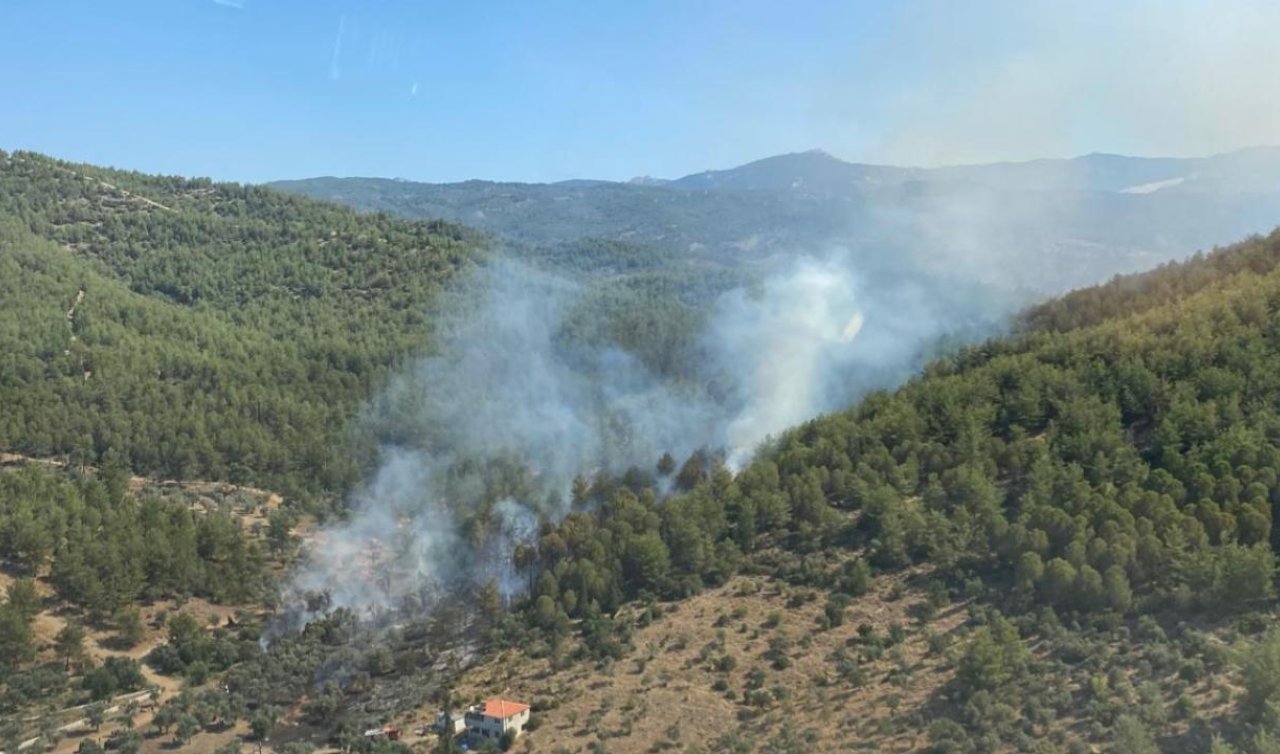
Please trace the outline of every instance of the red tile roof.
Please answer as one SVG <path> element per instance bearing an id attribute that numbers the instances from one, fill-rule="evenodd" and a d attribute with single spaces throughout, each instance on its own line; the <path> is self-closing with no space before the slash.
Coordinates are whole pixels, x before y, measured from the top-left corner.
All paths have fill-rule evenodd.
<path id="1" fill-rule="evenodd" d="M 482 706 L 482 714 L 488 717 L 502 719 L 506 719 L 512 717 L 530 709 L 529 705 L 518 702 L 496 699 L 485 701 Z"/>

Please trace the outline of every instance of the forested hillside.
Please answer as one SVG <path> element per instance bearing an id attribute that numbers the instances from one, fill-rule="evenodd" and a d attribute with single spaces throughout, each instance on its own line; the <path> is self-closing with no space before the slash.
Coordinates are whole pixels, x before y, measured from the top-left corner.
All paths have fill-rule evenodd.
<path id="1" fill-rule="evenodd" d="M 32 750 L 101 751 L 103 746 L 138 753 L 146 741 L 134 724 L 177 728 L 183 736 L 190 727 L 224 730 L 237 713 L 223 693 L 204 693 L 194 715 L 166 722 L 179 705 L 155 708 L 176 698 L 191 710 L 191 694 L 178 693 L 186 686 L 199 687 L 211 676 L 258 654 L 259 617 L 274 597 L 273 574 L 295 548 L 296 511 L 281 507 L 280 496 L 228 484 L 157 484 L 132 476 L 114 456 L 97 472 L 60 466 L 54 462 L 8 465 L 0 468 L 0 658 L 0 746 L 6 751 Z"/>
<path id="2" fill-rule="evenodd" d="M 0 369 L 0 448 L 41 456 L 62 455 L 93 463 L 111 448 L 136 470 L 176 478 L 255 480 L 289 492 L 344 489 L 357 473 L 342 433 L 359 404 L 381 384 L 390 366 L 429 341 L 428 306 L 442 286 L 474 257 L 480 240 L 464 230 L 440 223 L 411 223 L 370 216 L 260 188 L 135 174 L 64 163 L 30 153 L 0 154 L 0 347 L 5 368 Z"/>
<path id="3" fill-rule="evenodd" d="M 261 483 L 288 493 L 344 491 L 357 480 L 372 448 L 346 435 L 363 402 L 377 394 L 394 368 L 430 345 L 432 327 L 466 309 L 470 302 L 438 295 L 473 263 L 502 252 L 582 287 L 563 325 L 563 337 L 586 346 L 622 347 L 665 378 L 686 376 L 699 330 L 715 297 L 754 278 L 743 270 L 619 241 L 577 239 L 540 246 L 508 246 L 446 222 L 411 222 L 363 213 L 258 187 L 139 174 L 65 163 L 31 153 L 0 154 L 0 281 L 4 370 L 0 372 L 0 397 L 9 409 L 0 418 L 0 449 L 94 463 L 112 448 L 135 470 L 179 479 L 204 478 Z"/>
<path id="4" fill-rule="evenodd" d="M 895 640 L 862 633 L 830 660 L 816 693 L 824 705 L 876 680 L 858 667 L 884 668 L 880 654 L 921 631 L 947 671 L 911 705 L 913 661 L 904 656 L 877 698 L 892 711 L 823 719 L 863 737 L 926 729 L 938 751 L 1075 751 L 1093 744 L 1120 752 L 1207 751 L 1215 734 L 1246 751 L 1275 752 L 1277 694 L 1272 677 L 1280 632 L 1267 630 L 1275 611 L 1274 507 L 1280 500 L 1280 350 L 1276 349 L 1280 310 L 1279 233 L 1044 305 L 1027 314 L 1025 333 L 959 352 L 893 393 L 874 394 L 856 408 L 799 426 L 736 477 L 707 459 L 692 459 L 677 475 L 687 493 L 660 505 L 649 491 L 598 483 L 595 506 L 542 531 L 535 551 L 522 556 L 533 588 L 527 610 L 529 628 L 512 642 L 558 656 L 566 632 L 578 632 L 588 657 L 634 657 L 623 638 L 641 624 L 618 619 L 618 608 L 635 599 L 678 598 L 761 572 L 792 586 L 797 602 L 826 600 L 815 631 L 830 630 L 878 579 L 905 572 L 929 598 Z M 753 722 L 725 735 L 724 750 L 752 750 L 787 732 L 785 722 L 805 708 L 793 684 L 774 694 L 766 670 L 735 692 L 731 660 L 725 660 L 719 687 Z M 792 634 L 764 646 L 762 659 L 782 671 L 813 641 Z M 969 611 L 969 622 L 940 636 L 933 616 L 950 604 Z M 819 728 L 792 743 L 825 750 L 833 739 Z"/>
<path id="5" fill-rule="evenodd" d="M 506 555 L 496 542 L 522 541 L 498 570 L 514 583 L 465 581 L 466 589 L 356 614 L 310 592 L 280 615 L 274 577 L 292 556 L 300 510 L 235 493 L 226 500 L 143 487 L 128 474 L 251 481 L 296 497 L 349 490 L 369 460 L 350 423 L 365 401 L 432 340 L 432 311 L 467 308 L 468 288 L 449 285 L 482 256 L 486 240 L 453 226 L 369 216 L 261 189 L 107 171 L 20 153 L 0 158 L 0 450 L 68 458 L 66 467 L 0 475 L 0 745 L 74 732 L 91 752 L 104 729 L 121 749 L 253 744 L 291 753 L 328 743 L 350 751 L 456 750 L 455 742 L 415 731 L 442 707 L 504 692 L 533 702 L 536 722 L 517 747 L 554 751 L 801 752 L 863 750 L 1273 753 L 1280 745 L 1280 632 L 1276 623 L 1276 508 L 1280 497 L 1280 232 L 1052 300 L 1024 312 L 1009 336 L 950 353 L 903 386 L 785 432 L 744 468 L 731 471 L 715 447 L 618 473 L 584 467 L 565 501 L 519 535 L 504 529 L 502 501 L 540 478 L 519 459 L 456 458 L 455 487 L 479 464 L 493 510 L 464 511 L 459 543 Z M 623 240 L 567 240 L 518 248 L 515 254 L 583 291 L 549 339 L 624 347 L 662 377 L 686 380 L 711 299 L 751 278 L 752 270 Z M 383 546 L 363 540 L 338 575 L 360 579 Z M 120 700 L 150 685 L 162 706 L 142 714 Z M 415 733 L 398 744 L 361 735 L 388 722 Z M 124 710 L 103 728 L 106 699 Z"/>

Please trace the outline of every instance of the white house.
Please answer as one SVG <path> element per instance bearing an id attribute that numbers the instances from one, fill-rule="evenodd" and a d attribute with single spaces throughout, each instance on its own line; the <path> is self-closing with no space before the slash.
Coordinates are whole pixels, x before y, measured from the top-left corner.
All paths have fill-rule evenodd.
<path id="1" fill-rule="evenodd" d="M 439 733 L 443 734 L 447 733 L 451 736 L 456 736 L 466 731 L 466 723 L 463 713 L 447 712 L 441 712 L 437 717 L 435 723 L 435 728 Z"/>
<path id="2" fill-rule="evenodd" d="M 509 732 L 513 738 L 520 734 L 530 718 L 530 707 L 526 704 L 513 701 L 494 699 L 469 708 L 464 715 L 465 726 L 469 737 L 477 740 L 498 739 Z"/>

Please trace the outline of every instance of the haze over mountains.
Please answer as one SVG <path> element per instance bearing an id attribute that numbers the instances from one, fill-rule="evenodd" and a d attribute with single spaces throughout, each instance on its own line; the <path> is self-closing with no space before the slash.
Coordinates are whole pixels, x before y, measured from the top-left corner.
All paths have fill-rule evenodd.
<path id="1" fill-rule="evenodd" d="M 0 2 L 3 107 L 0 111 L 0 754 L 1280 754 L 1280 76 L 1267 75 L 1280 33 L 1280 2 L 1266 1 L 549 3 L 297 2 L 144 0 L 133 3 Z"/>
<path id="2" fill-rule="evenodd" d="M 586 467 L 616 473 L 644 467 L 665 450 L 684 458 L 700 447 L 724 452 L 731 471 L 743 469 L 766 440 L 817 416 L 850 407 L 870 391 L 898 386 L 936 356 L 1003 331 L 1018 309 L 1051 293 L 1178 258 L 1222 240 L 1270 229 L 1280 214 L 1280 150 L 1261 149 L 1197 160 L 1159 160 L 1106 156 L 930 170 L 849 164 L 820 151 L 785 155 L 660 183 L 577 180 L 552 184 L 463 183 L 439 185 L 376 179 L 318 179 L 274 185 L 317 198 L 419 219 L 443 218 L 490 231 L 498 256 L 515 263 L 465 298 L 486 302 L 449 327 L 455 344 L 419 367 L 405 393 L 426 404 L 433 395 L 466 410 L 395 408 L 389 415 L 446 437 L 410 456 L 390 444 L 350 527 L 331 533 L 336 558 L 312 564 L 298 593 L 321 591 L 361 613 L 456 579 L 458 569 L 520 587 L 507 570 L 514 539 L 497 542 L 489 568 L 469 561 L 472 543 L 439 539 L 457 517 L 452 495 L 423 493 L 458 472 L 448 470 L 461 447 L 506 448 L 538 469 L 541 488 L 494 513 L 512 530 L 532 530 L 535 520 L 563 518 L 573 475 Z M 402 580 L 391 579 L 384 593 L 350 581 L 344 560 L 370 539 L 392 541 L 406 526 L 419 544 Z M 411 501 L 399 517 L 386 515 L 397 501 Z M 431 316 L 440 323 L 455 318 L 455 309 Z M 397 429 L 386 437 L 414 436 L 414 430 Z M 621 435 L 593 428 L 626 426 Z"/>
<path id="3" fill-rule="evenodd" d="M 770 157 L 727 170 L 708 170 L 663 183 L 684 188 L 806 191 L 812 193 L 842 193 L 861 185 L 895 185 L 912 182 L 929 183 L 974 183 L 1001 190 L 1081 190 L 1147 194 L 1161 188 L 1179 188 L 1184 191 L 1273 191 L 1280 187 L 1280 148 L 1256 147 L 1203 158 L 1148 158 L 1096 153 L 1070 159 L 1051 159 L 931 168 L 911 168 L 845 162 L 821 150 Z"/>
<path id="4" fill-rule="evenodd" d="M 951 274 L 960 263 L 972 282 L 996 285 L 1003 289 L 1055 293 L 1151 267 L 1234 238 L 1270 230 L 1280 212 L 1280 148 L 1258 147 L 1205 158 L 1146 158 L 1093 154 L 1073 159 L 923 169 L 848 163 L 820 151 L 775 156 L 730 169 L 701 172 L 668 181 L 646 178 L 626 183 L 584 180 L 547 184 L 506 183 L 476 180 L 446 185 L 388 179 L 326 177 L 273 183 L 276 188 L 412 218 L 444 218 L 480 228 L 543 251 L 576 238 L 620 241 L 706 263 L 768 265 L 783 257 L 842 248 L 861 266 L 918 266 Z"/>
<path id="5" fill-rule="evenodd" d="M 329 189 L 406 214 L 459 216 L 487 231 L 355 211 L 261 187 L 142 175 L 20 152 L 0 155 L 0 451 L 43 461 L 0 477 L 0 746 L 69 754 L 94 729 L 79 710 L 159 683 L 161 707 L 149 718 L 126 713 L 101 729 L 127 752 L 254 744 L 284 754 L 330 745 L 356 751 L 405 751 L 360 735 L 389 723 L 439 752 L 459 749 L 423 728 L 448 701 L 502 693 L 539 703 L 533 750 L 656 752 L 696 729 L 706 751 L 845 752 L 852 736 L 870 750 L 1271 752 L 1280 636 L 1274 625 L 1279 371 L 1280 232 L 1046 302 L 1018 316 L 1035 279 L 1055 288 L 1271 226 L 1273 149 L 1195 162 L 1107 157 L 930 172 L 851 165 L 811 152 L 653 186 L 583 181 L 546 186 L 329 180 Z"/>

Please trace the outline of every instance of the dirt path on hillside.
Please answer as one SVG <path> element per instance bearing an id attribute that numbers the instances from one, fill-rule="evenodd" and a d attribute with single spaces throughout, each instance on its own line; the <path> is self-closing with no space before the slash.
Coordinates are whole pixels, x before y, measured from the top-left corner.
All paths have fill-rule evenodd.
<path id="1" fill-rule="evenodd" d="M 82 176 L 83 178 L 94 181 L 100 185 L 118 193 L 127 198 L 139 201 L 150 206 L 170 212 L 176 212 L 173 208 L 150 199 L 130 192 L 100 179 L 95 179 L 88 176 Z"/>
<path id="2" fill-rule="evenodd" d="M 131 705 L 138 705 L 138 714 L 133 717 L 135 728 L 143 728 L 149 724 L 154 716 L 154 710 L 181 691 L 183 683 L 180 679 L 160 675 L 140 660 L 167 640 L 161 632 L 151 633 L 135 646 L 127 650 L 111 650 L 102 645 L 107 636 L 103 632 L 86 630 L 84 645 L 86 656 L 98 664 L 110 657 L 127 657 L 139 661 L 139 666 L 148 688 L 112 697 L 104 709 L 104 717 L 110 718 L 124 711 Z M 57 727 L 57 732 L 65 737 L 94 732 L 87 713 L 91 703 L 65 708 L 52 713 L 60 717 L 73 716 Z M 38 614 L 33 622 L 33 633 L 38 643 L 52 645 L 56 637 L 67 625 L 66 619 L 55 611 L 45 610 Z M 23 751 L 37 744 L 41 740 L 38 736 L 27 739 L 19 745 L 18 750 Z M 152 703 L 152 688 L 159 689 L 159 697 Z M 27 718 L 28 723 L 37 722 L 39 718 Z M 38 580 L 37 587 L 43 586 L 48 587 Z"/>
<path id="3" fill-rule="evenodd" d="M 280 494 L 260 488 L 223 481 L 201 480 L 162 480 L 148 477 L 134 475 L 129 477 L 129 491 L 135 493 L 147 485 L 153 485 L 163 488 L 170 488 L 208 495 L 220 494 L 227 495 L 242 493 L 260 500 L 270 509 L 278 508 L 283 502 L 283 498 Z M 0 468 L 22 466 L 30 463 L 59 469 L 66 468 L 66 463 L 59 459 L 35 457 L 23 454 L 4 451 L 0 451 Z M 94 467 L 85 467 L 90 470 Z"/>
<path id="4" fill-rule="evenodd" d="M 78 308 L 84 300 L 86 293 L 84 289 L 80 288 L 77 293 L 74 300 L 65 315 L 65 321 L 69 336 L 70 344 L 74 344 L 78 339 L 75 330 L 75 316 Z M 70 356 L 71 352 L 70 346 L 64 350 L 64 355 Z M 90 374 L 86 372 L 86 380 Z"/>
<path id="5" fill-rule="evenodd" d="M 84 299 L 86 294 L 85 289 L 80 288 L 71 306 L 66 313 L 66 321 L 68 330 L 72 332 L 72 340 L 76 339 L 74 332 L 74 320 L 77 309 Z"/>
<path id="6" fill-rule="evenodd" d="M 176 212 L 173 208 L 148 198 L 118 187 L 104 180 L 87 175 L 65 166 L 48 163 L 49 167 L 79 179 L 95 183 L 128 199 L 137 201 L 150 206 L 170 212 Z M 22 157 L 13 157 L 14 162 L 22 162 Z"/>
<path id="7" fill-rule="evenodd" d="M 130 714 L 133 730 L 146 730 L 152 723 L 156 709 L 183 691 L 184 679 L 161 675 L 141 661 L 149 652 L 166 642 L 165 617 L 179 610 L 192 615 L 202 625 L 224 624 L 240 610 L 258 607 L 215 605 L 197 597 L 179 604 L 170 599 L 139 605 L 144 628 L 142 641 L 128 650 L 112 647 L 113 633 L 85 626 L 84 654 L 98 664 L 110 657 L 127 657 L 138 661 L 147 689 L 113 697 L 105 707 L 106 724 L 96 732 L 89 721 L 87 703 L 46 713 L 54 716 L 61 740 L 50 750 L 51 754 L 72 754 L 86 735 L 101 741 L 121 728 L 121 716 Z M 193 494 L 188 502 L 194 510 L 209 511 L 208 499 L 241 493 L 252 499 L 249 506 L 235 500 L 234 511 L 246 530 L 267 526 L 266 514 L 284 504 L 282 495 L 264 489 L 220 481 L 198 480 L 158 480 L 148 477 L 130 476 L 129 492 L 167 490 Z M 40 662 L 55 661 L 54 645 L 58 634 L 76 614 L 58 598 L 44 567 L 34 580 L 36 591 L 46 607 L 33 619 L 32 631 Z M 0 473 L 13 472 L 32 463 L 58 473 L 69 472 L 67 461 L 0 451 Z M 189 743 L 183 750 L 193 749 L 207 754 L 219 745 L 249 734 L 246 722 L 221 731 L 200 733 L 200 746 Z M 24 571 L 0 560 L 0 596 L 4 595 Z M 171 745 L 149 735 L 143 749 L 153 753 L 170 749 Z M 294 528 L 294 534 L 302 538 L 315 519 L 305 515 Z M 22 742 L 18 750 L 32 752 L 41 738 L 35 736 Z M 29 734 L 40 722 L 40 715 L 25 719 Z M 160 690 L 154 704 L 151 699 L 152 688 Z M 74 318 L 74 304 L 67 317 Z"/>
<path id="8" fill-rule="evenodd" d="M 110 650 L 101 643 L 108 638 L 103 632 L 87 630 L 84 643 L 86 656 L 99 663 L 110 657 L 127 657 L 138 661 L 143 675 L 148 685 L 160 687 L 165 694 L 170 695 L 181 689 L 182 680 L 158 674 L 141 660 L 153 649 L 167 642 L 166 636 L 158 632 L 145 638 L 135 646 L 126 650 Z M 51 644 L 53 639 L 67 624 L 67 620 L 55 612 L 45 611 L 37 615 L 32 631 L 38 639 L 47 639 Z"/>

